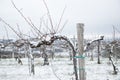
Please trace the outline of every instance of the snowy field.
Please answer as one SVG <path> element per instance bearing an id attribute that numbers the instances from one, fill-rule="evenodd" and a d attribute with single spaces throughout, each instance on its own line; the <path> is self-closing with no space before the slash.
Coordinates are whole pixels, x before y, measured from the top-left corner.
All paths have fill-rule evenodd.
<path id="1" fill-rule="evenodd" d="M 0 62 L 0 80 L 76 80 L 74 79 L 73 68 L 73 62 L 69 60 L 69 58 L 65 57 L 67 58 L 55 58 L 54 60 L 50 59 L 49 58 L 50 64 L 49 66 L 45 66 L 41 65 L 43 64 L 43 59 L 41 58 L 35 58 L 35 75 L 30 75 L 29 72 L 28 64 L 28 60 L 29 59 L 25 58 L 22 59 L 23 65 L 18 64 L 16 60 L 15 62 L 15 59 L 1 59 Z M 90 61 L 90 58 L 86 57 L 85 59 L 86 65 L 85 63 L 86 67 L 85 69 L 86 71 L 86 80 L 120 80 L 120 73 L 119 71 L 117 75 L 114 75 L 112 74 L 113 68 L 111 64 L 108 64 L 108 59 L 106 59 L 102 58 L 101 60 L 101 64 L 97 64 L 97 62 L 95 58 L 94 61 Z M 120 60 L 119 60 L 116 65 L 119 70 L 120 70 Z"/>

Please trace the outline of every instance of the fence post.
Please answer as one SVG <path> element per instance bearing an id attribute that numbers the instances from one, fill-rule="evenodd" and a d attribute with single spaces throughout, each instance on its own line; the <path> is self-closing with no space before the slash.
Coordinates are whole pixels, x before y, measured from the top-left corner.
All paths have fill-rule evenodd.
<path id="1" fill-rule="evenodd" d="M 83 54 L 83 49 L 84 51 L 83 44 L 83 40 L 84 34 L 83 36 L 84 30 L 84 24 L 82 23 L 78 23 L 77 26 L 77 32 L 78 44 L 78 48 L 79 52 L 78 57 L 80 58 L 78 58 L 79 72 L 79 80 L 86 80 L 85 75 L 85 60 Z"/>

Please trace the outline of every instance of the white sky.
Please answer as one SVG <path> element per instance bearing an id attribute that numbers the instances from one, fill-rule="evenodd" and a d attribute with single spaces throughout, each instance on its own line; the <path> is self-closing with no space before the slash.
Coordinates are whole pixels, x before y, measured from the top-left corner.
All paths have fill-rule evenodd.
<path id="1" fill-rule="evenodd" d="M 96 34 L 98 35 L 103 34 L 112 34 L 112 24 L 120 30 L 120 0 L 46 0 L 47 3 L 54 23 L 54 25 L 58 24 L 59 20 L 60 17 L 65 6 L 66 6 L 66 9 L 61 24 L 64 24 L 65 21 L 68 20 L 68 22 L 63 31 L 62 30 L 62 34 L 67 35 L 74 35 L 77 33 L 76 30 L 76 23 L 84 23 L 85 25 L 85 34 L 93 35 Z M 20 25 L 20 29 L 21 29 L 23 33 L 27 33 L 27 35 L 30 31 L 31 30 L 27 28 L 30 28 L 27 23 L 26 24 L 23 18 L 22 18 L 13 6 L 10 0 L 0 0 L 0 17 L 4 18 L 3 19 L 17 30 L 16 27 L 16 23 Z M 21 9 L 21 10 L 26 17 L 30 17 L 37 26 L 39 26 L 40 18 L 41 17 L 47 12 L 42 0 L 13 0 L 18 8 Z M 6 37 L 5 29 L 4 26 L 6 25 L 0 22 L 0 38 L 5 37 Z M 12 37 L 16 35 L 8 28 L 9 33 L 8 31 L 10 37 Z"/>

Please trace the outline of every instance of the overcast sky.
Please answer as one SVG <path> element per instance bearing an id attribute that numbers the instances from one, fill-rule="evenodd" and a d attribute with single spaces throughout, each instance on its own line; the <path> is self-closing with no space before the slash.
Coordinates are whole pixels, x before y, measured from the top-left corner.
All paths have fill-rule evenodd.
<path id="1" fill-rule="evenodd" d="M 120 29 L 120 0 L 46 0 L 46 2 L 49 8 L 54 24 L 54 25 L 58 24 L 59 20 L 64 8 L 66 7 L 61 24 L 61 27 L 64 23 L 64 22 L 68 20 L 67 24 L 66 25 L 61 34 L 68 35 L 74 35 L 77 33 L 76 30 L 76 24 L 79 23 L 84 23 L 85 25 L 84 27 L 85 31 L 84 33 L 88 35 L 88 34 L 90 35 L 111 34 L 112 36 L 112 25 L 114 25 L 119 31 Z M 16 5 L 21 11 L 25 16 L 31 18 L 35 24 L 35 25 L 39 26 L 40 22 L 40 18 L 45 15 L 46 15 L 47 11 L 44 4 L 42 0 L 13 0 Z M 19 24 L 20 28 L 23 33 L 27 34 L 30 32 L 30 28 L 29 26 L 20 15 L 13 6 L 10 0 L 0 0 L 0 16 L 3 19 L 17 30 L 16 25 L 17 24 Z M 0 23 L 0 38 L 6 37 L 6 32 L 4 26 L 8 27 L 7 26 L 1 22 Z M 12 37 L 16 35 L 8 28 L 7 29 L 10 37 Z"/>

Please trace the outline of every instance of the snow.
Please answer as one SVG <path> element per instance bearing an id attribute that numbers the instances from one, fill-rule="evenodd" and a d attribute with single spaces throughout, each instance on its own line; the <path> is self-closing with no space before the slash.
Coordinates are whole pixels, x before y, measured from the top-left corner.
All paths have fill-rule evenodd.
<path id="1" fill-rule="evenodd" d="M 0 62 L 0 80 L 76 80 L 72 78 L 74 78 L 74 76 L 73 71 L 74 73 L 73 66 L 73 62 L 69 60 L 69 58 L 68 57 L 62 58 L 58 58 L 58 57 L 53 60 L 50 57 L 49 59 L 50 65 L 43 66 L 42 63 L 43 65 L 43 59 L 41 58 L 36 58 L 34 59 L 35 69 L 35 75 L 29 74 L 28 61 L 27 57 L 22 59 L 23 65 L 18 64 L 16 60 L 15 62 L 15 59 L 1 59 Z M 86 57 L 85 60 L 86 64 L 85 62 L 86 68 L 85 66 L 86 76 L 86 80 L 120 80 L 120 73 L 119 71 L 117 75 L 113 75 L 113 73 L 112 75 L 113 69 L 111 64 L 107 64 L 109 63 L 108 59 L 102 58 L 101 60 L 101 64 L 97 64 L 97 58 L 94 58 L 94 61 L 90 61 L 90 57 Z M 119 70 L 120 70 L 120 61 L 118 60 L 116 65 Z"/>
<path id="2" fill-rule="evenodd" d="M 93 61 L 91 61 L 87 59 L 86 65 L 87 79 L 85 80 L 120 80 L 120 73 L 119 71 L 117 75 L 113 75 L 112 72 L 113 74 L 113 68 L 109 61 L 107 61 L 109 60 L 104 58 L 101 60 L 101 64 L 97 64 L 97 59 L 96 59 Z M 119 64 L 120 62 L 116 64 L 117 68 L 119 68 L 120 70 L 120 65 Z"/>

